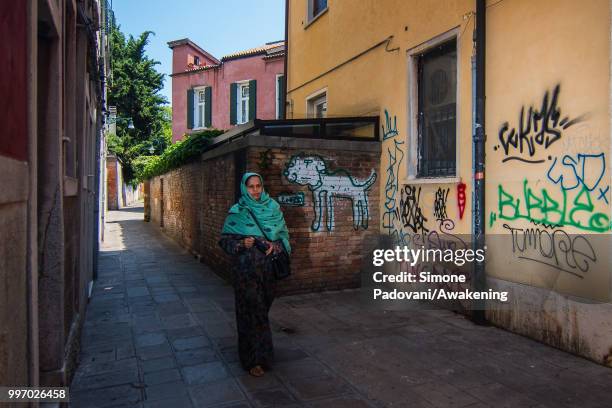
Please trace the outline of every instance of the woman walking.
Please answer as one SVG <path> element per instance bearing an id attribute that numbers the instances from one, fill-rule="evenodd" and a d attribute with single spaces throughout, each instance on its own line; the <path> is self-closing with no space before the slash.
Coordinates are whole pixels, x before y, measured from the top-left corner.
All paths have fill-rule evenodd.
<path id="1" fill-rule="evenodd" d="M 230 209 L 222 230 L 222 235 L 219 244 L 225 252 L 232 256 L 234 261 L 233 278 L 235 297 L 239 353 L 241 364 L 252 376 L 262 376 L 271 363 L 273 356 L 272 336 L 268 315 L 275 293 L 276 279 L 271 270 L 266 267 L 266 261 L 272 256 L 283 251 L 290 253 L 289 234 L 279 204 L 264 191 L 262 177 L 256 173 L 245 173 L 240 183 L 241 197 Z"/>

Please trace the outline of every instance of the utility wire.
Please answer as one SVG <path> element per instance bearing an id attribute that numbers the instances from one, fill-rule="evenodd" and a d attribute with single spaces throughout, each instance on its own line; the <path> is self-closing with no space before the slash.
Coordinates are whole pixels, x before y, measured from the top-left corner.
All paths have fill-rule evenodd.
<path id="1" fill-rule="evenodd" d="M 390 36 L 374 45 L 356 55 L 341 63 L 328 70 L 317 76 L 287 91 L 289 93 L 294 91 L 324 76 L 354 60 L 369 52 L 378 47 L 384 44 L 388 45 L 391 40 L 393 39 L 393 35 Z M 390 52 L 392 51 L 399 50 L 399 47 L 395 49 L 385 49 Z"/>

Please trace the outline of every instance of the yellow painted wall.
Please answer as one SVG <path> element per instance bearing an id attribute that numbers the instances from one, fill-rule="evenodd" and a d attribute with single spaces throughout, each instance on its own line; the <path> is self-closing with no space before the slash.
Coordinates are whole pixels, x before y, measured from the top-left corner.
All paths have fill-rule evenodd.
<path id="1" fill-rule="evenodd" d="M 406 185 L 409 142 L 408 137 L 408 60 L 407 51 L 441 34 L 454 29 L 458 31 L 458 80 L 459 110 L 458 127 L 462 140 L 471 140 L 471 64 L 473 19 L 468 15 L 474 8 L 474 2 L 469 0 L 445 1 L 443 8 L 438 1 L 338 1 L 330 0 L 327 12 L 305 28 L 307 7 L 307 0 L 291 0 L 289 10 L 288 99 L 288 118 L 306 118 L 306 100 L 308 96 L 327 87 L 328 117 L 345 116 L 380 116 L 386 131 L 385 110 L 397 131 L 397 136 L 388 138 L 384 143 L 379 179 L 383 186 L 381 190 L 381 224 L 386 231 L 408 242 L 413 232 L 402 220 L 400 204 L 403 189 Z M 470 189 L 468 185 L 466 206 L 462 219 L 458 215 L 457 188 L 459 180 L 469 185 L 471 170 L 471 144 L 462 142 L 459 149 L 459 174 L 456 182 L 448 183 L 420 184 L 416 186 L 415 194 L 420 191 L 419 207 L 427 220 L 423 225 L 428 231 L 439 230 L 441 225 L 432 212 L 437 189 L 449 190 L 447 198 L 447 215 L 453 222 L 445 226 L 455 233 L 470 233 Z M 389 43 L 378 47 L 317 80 L 301 86 L 322 73 L 348 60 L 389 37 L 394 36 Z"/>
<path id="2" fill-rule="evenodd" d="M 489 9 L 487 15 L 487 136 L 487 232 L 495 256 L 490 256 L 487 270 L 489 275 L 592 299 L 607 300 L 610 294 L 609 240 L 593 236 L 599 229 L 609 231 L 610 217 L 609 192 L 600 197 L 610 184 L 610 118 L 609 114 L 610 98 L 610 21 L 609 2 L 605 0 L 578 2 L 572 0 L 554 1 L 530 1 L 515 0 L 503 2 Z M 543 144 L 537 143 L 534 130 L 527 134 L 534 139 L 532 156 L 527 142 L 523 143 L 523 151 L 510 145 L 507 155 L 502 142 L 508 140 L 508 131 L 500 137 L 500 129 L 506 121 L 509 129 L 518 128 L 521 109 L 525 109 L 524 123 L 527 123 L 529 107 L 541 111 L 544 97 L 548 91 L 550 109 L 557 85 L 557 108 L 561 118 L 578 119 L 577 123 L 564 129 L 560 124 L 554 127 L 554 115 L 548 120 L 535 122 L 541 126 L 546 124 L 552 131 L 546 133 Z M 548 231 L 542 234 L 544 256 L 533 251 L 519 251 L 527 227 Z M 565 208 L 565 217 L 559 211 L 543 209 L 536 201 L 545 195 L 551 200 L 547 206 Z M 494 234 L 509 234 L 515 227 L 515 254 L 512 253 L 513 241 L 507 237 L 499 238 Z M 581 177 L 583 162 L 585 166 L 584 189 L 573 170 Z M 562 228 L 548 228 L 533 223 L 563 224 Z M 503 204 L 512 199 L 522 201 L 519 206 Z M 567 243 L 570 247 L 567 260 L 562 247 Z M 534 206 L 529 212 L 525 205 L 527 198 Z M 593 265 L 587 269 L 578 265 L 585 262 Z M 605 156 L 582 158 L 578 155 L 599 155 Z M 539 163 L 527 163 L 517 159 L 531 160 Z M 597 263 L 588 260 L 594 256 L 598 259 Z M 546 139 L 553 142 L 546 148 Z M 548 249 L 553 242 L 556 250 Z M 560 267 L 552 268 L 542 262 Z"/>
<path id="3" fill-rule="evenodd" d="M 575 1 L 571 0 L 489 0 L 487 8 L 486 109 L 486 205 L 487 271 L 490 286 L 511 291 L 512 307 L 491 310 L 486 315 L 494 323 L 606 364 L 612 337 L 611 273 L 612 255 L 610 241 L 611 196 L 610 103 L 610 4 L 608 0 Z M 379 115 L 385 136 L 379 176 L 382 230 L 409 244 L 416 236 L 411 226 L 418 209 L 426 220 L 419 230 L 469 234 L 471 230 L 472 186 L 472 86 L 471 59 L 476 0 L 366 0 L 360 1 L 328 0 L 328 10 L 308 26 L 307 21 L 307 0 L 291 0 L 289 9 L 288 96 L 288 118 L 306 118 L 306 97 L 327 88 L 328 117 Z M 417 183 L 407 178 L 411 140 L 409 114 L 410 88 L 408 51 L 453 29 L 457 35 L 458 67 L 458 179 L 431 183 Z M 532 117 L 540 128 L 546 124 L 548 130 L 537 140 L 537 131 L 525 132 L 525 140 L 534 140 L 532 156 L 526 143 L 504 150 L 511 129 L 519 130 L 519 116 L 523 107 L 526 124 L 529 110 L 541 112 L 544 98 L 548 92 L 548 109 L 557 108 L 545 118 Z M 442 225 L 433 214 L 437 193 L 449 190 L 445 211 L 451 222 Z M 527 228 L 544 242 L 530 251 L 519 250 Z M 394 37 L 387 43 L 313 81 L 318 76 L 389 37 Z M 464 217 L 459 217 L 457 190 L 460 181 L 467 185 Z M 417 205 L 406 206 L 408 192 L 420 193 Z M 534 225 L 533 221 L 546 224 L 563 224 L 559 227 Z M 509 128 L 499 137 L 505 122 Z M 556 106 L 550 101 L 556 92 Z M 550 242 L 554 242 L 555 250 L 551 253 Z"/>
<path id="4" fill-rule="evenodd" d="M 469 234 L 471 230 L 472 180 L 472 94 L 471 63 L 475 0 L 440 1 L 346 1 L 330 0 L 328 10 L 311 24 L 306 24 L 307 0 L 291 0 L 289 9 L 288 118 L 306 118 L 306 98 L 322 89 L 327 88 L 328 117 L 342 116 L 379 115 L 386 129 L 385 110 L 396 127 L 399 134 L 384 141 L 379 179 L 389 188 L 381 188 L 381 222 L 384 229 L 408 243 L 414 232 L 401 212 L 416 210 L 401 205 L 402 191 L 407 186 L 414 186 L 416 195 L 420 192 L 418 206 L 426 220 L 423 225 L 429 231 L 441 230 L 441 225 L 434 214 L 435 193 L 448 190 L 446 210 L 453 233 Z M 557 156 L 559 168 L 567 179 L 571 168 L 561 164 L 564 154 L 591 154 L 605 152 L 607 167 L 609 146 L 609 6 L 606 0 L 595 0 L 584 3 L 567 0 L 504 0 L 500 2 L 491 0 L 487 9 L 486 114 L 487 151 L 486 196 L 487 234 L 508 233 L 503 227 L 507 220 L 495 220 L 498 204 L 498 185 L 519 199 L 524 179 L 540 193 L 542 188 L 554 196 L 560 186 L 547 179 L 547 170 Z M 409 98 L 408 51 L 450 30 L 456 30 L 458 57 L 458 178 L 449 183 L 417 183 L 407 179 L 407 163 L 411 146 L 408 105 Z M 539 149 L 545 163 L 528 164 L 515 160 L 504 162 L 497 140 L 500 127 L 507 121 L 510 128 L 517 127 L 521 106 L 540 109 L 545 92 L 552 94 L 557 83 L 560 87 L 557 105 L 563 117 L 584 119 L 562 131 L 561 137 L 547 149 Z M 508 251 L 508 241 L 491 246 L 490 251 L 499 251 L 507 256 L 489 257 L 491 276 L 548 288 L 553 277 L 557 289 L 567 293 L 590 296 L 593 282 L 564 272 L 558 283 L 558 272 L 548 273 L 533 262 L 521 264 Z M 309 83 L 314 78 L 373 46 L 392 35 L 391 41 Z M 459 182 L 465 183 L 467 198 L 463 217 L 459 216 L 457 190 Z M 609 218 L 610 208 L 593 190 L 594 207 Z M 599 298 L 609 296 L 609 285 L 598 279 Z M 599 187 L 606 188 L 610 175 L 607 169 Z M 514 220 L 512 227 L 521 227 L 530 223 Z M 578 215 L 588 224 L 590 215 L 584 212 Z M 591 175 L 591 186 L 599 175 Z"/>

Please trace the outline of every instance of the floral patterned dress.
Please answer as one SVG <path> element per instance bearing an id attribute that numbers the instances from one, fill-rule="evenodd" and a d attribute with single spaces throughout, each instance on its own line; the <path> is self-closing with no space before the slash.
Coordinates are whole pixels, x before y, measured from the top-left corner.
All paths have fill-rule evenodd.
<path id="1" fill-rule="evenodd" d="M 244 236 L 232 234 L 222 234 L 219 244 L 227 254 L 233 257 L 234 263 L 232 274 L 232 281 L 235 292 L 236 318 L 238 337 L 238 347 L 241 364 L 246 371 L 258 365 L 268 369 L 273 359 L 273 347 L 272 336 L 268 314 L 275 296 L 276 278 L 265 268 L 266 258 L 265 254 L 254 245 L 250 248 L 246 248 L 242 243 Z M 283 251 L 281 241 L 273 241 L 274 252 Z M 254 238 L 262 243 L 266 242 L 259 238 Z"/>

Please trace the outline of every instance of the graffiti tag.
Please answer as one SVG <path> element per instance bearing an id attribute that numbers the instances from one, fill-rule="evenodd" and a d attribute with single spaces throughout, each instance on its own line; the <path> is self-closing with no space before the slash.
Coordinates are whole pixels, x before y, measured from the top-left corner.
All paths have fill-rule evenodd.
<path id="1" fill-rule="evenodd" d="M 548 179 L 555 184 L 560 184 L 561 188 L 565 190 L 572 190 L 580 187 L 584 187 L 590 192 L 596 189 L 604 176 L 606 165 L 604 152 L 599 154 L 579 154 L 575 156 L 569 155 L 564 155 L 559 162 L 556 156 L 547 173 Z M 600 187 L 598 199 L 603 199 L 608 203 L 606 195 L 607 188 Z"/>
<path id="2" fill-rule="evenodd" d="M 517 160 L 529 163 L 542 163 L 545 159 L 530 159 L 541 149 L 547 149 L 562 138 L 562 131 L 579 122 L 581 118 L 571 119 L 567 116 L 561 118 L 561 111 L 557 104 L 561 85 L 557 84 L 552 93 L 545 91 L 540 109 L 530 106 L 526 112 L 524 105 L 519 114 L 518 126 L 511 128 L 508 122 L 503 122 L 498 135 L 501 146 L 506 156 L 502 161 Z M 493 150 L 497 150 L 500 146 L 496 145 Z M 523 154 L 527 154 L 529 158 L 522 157 Z"/>
<path id="3" fill-rule="evenodd" d="M 553 231 L 537 228 L 515 228 L 503 223 L 504 228 L 510 232 L 512 241 L 512 251 L 518 258 L 552 267 L 557 270 L 565 272 L 582 279 L 593 263 L 597 262 L 597 257 L 591 244 L 586 237 L 579 235 L 570 235 L 559 229 Z"/>
<path id="4" fill-rule="evenodd" d="M 387 110 L 385 108 L 385 124 L 382 125 L 383 141 L 388 139 L 393 138 L 399 134 L 397 127 L 397 119 L 395 115 L 392 121 Z"/>
<path id="5" fill-rule="evenodd" d="M 291 193 L 281 194 L 277 197 L 277 201 L 278 201 L 280 205 L 297 207 L 304 206 L 305 202 L 305 196 L 303 192 L 299 192 L 291 195 Z"/>
<path id="6" fill-rule="evenodd" d="M 435 194 L 434 205 L 434 215 L 437 220 L 443 220 L 447 218 L 446 208 L 448 196 L 450 189 L 438 188 Z"/>
<path id="7" fill-rule="evenodd" d="M 496 215 L 489 218 L 491 226 L 495 219 L 513 220 L 522 219 L 542 224 L 561 226 L 572 226 L 582 230 L 596 232 L 606 232 L 611 230 L 610 216 L 602 212 L 596 212 L 589 191 L 584 187 L 578 191 L 573 200 L 568 200 L 569 191 L 561 189 L 562 197 L 555 199 L 547 189 L 543 188 L 538 192 L 528 186 L 528 181 L 524 180 L 522 194 L 518 198 L 505 191 L 502 185 L 498 185 L 498 210 Z"/>
<path id="8" fill-rule="evenodd" d="M 369 217 L 368 198 L 368 193 L 377 178 L 376 172 L 372 170 L 370 176 L 364 180 L 359 180 L 350 175 L 346 170 L 341 169 L 330 171 L 324 159 L 316 155 L 305 155 L 299 154 L 291 158 L 283 172 L 288 181 L 295 184 L 308 186 L 312 194 L 315 217 L 311 226 L 312 230 L 319 231 L 321 224 L 322 214 L 325 210 L 327 217 L 327 230 L 332 231 L 334 227 L 334 198 L 348 199 L 352 202 L 353 220 L 353 226 L 356 231 L 360 227 L 367 230 Z"/>
<path id="9" fill-rule="evenodd" d="M 415 233 L 430 232 L 424 225 L 427 220 L 424 216 L 420 204 L 421 187 L 406 185 L 401 192 L 400 206 L 401 210 L 401 219 L 404 227 L 408 227 Z"/>
<path id="10" fill-rule="evenodd" d="M 462 182 L 460 182 L 457 186 L 457 200 L 459 211 L 459 218 L 462 219 L 464 214 L 466 202 L 466 184 Z"/>
<path id="11" fill-rule="evenodd" d="M 393 148 L 387 148 L 388 159 L 387 178 L 385 185 L 385 211 L 383 215 L 383 228 L 387 229 L 389 235 L 396 235 L 398 234 L 396 222 L 399 222 L 400 218 L 396 200 L 397 198 L 399 187 L 399 174 L 400 166 L 404 157 L 404 154 L 400 146 L 404 143 L 403 141 L 393 140 Z"/>
<path id="12" fill-rule="evenodd" d="M 400 167 L 404 157 L 404 153 L 401 147 L 405 142 L 394 138 L 398 135 L 396 116 L 391 119 L 387 110 L 385 110 L 385 124 L 382 124 L 383 140 L 392 140 L 393 146 L 387 148 L 388 166 L 386 170 L 385 197 L 383 220 L 383 227 L 392 238 L 395 243 L 399 245 L 405 244 L 405 234 L 402 230 L 400 225 L 395 224 L 400 222 L 400 215 L 397 206 L 397 195 L 399 188 L 399 175 Z"/>

